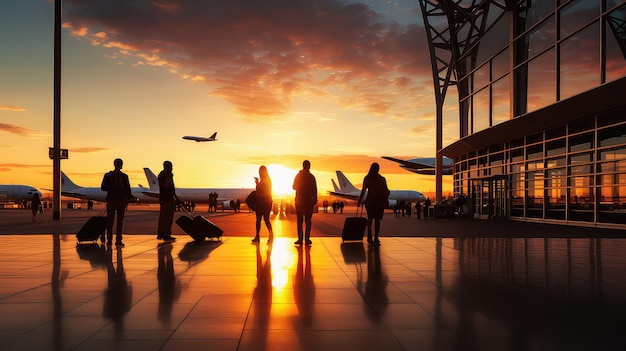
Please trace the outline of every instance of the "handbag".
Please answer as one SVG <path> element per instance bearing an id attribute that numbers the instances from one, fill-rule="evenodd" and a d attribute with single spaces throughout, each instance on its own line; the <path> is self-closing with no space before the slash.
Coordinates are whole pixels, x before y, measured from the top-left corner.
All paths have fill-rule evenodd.
<path id="1" fill-rule="evenodd" d="M 257 197 L 256 190 L 250 193 L 245 200 L 245 202 L 249 209 L 253 211 L 256 211 L 257 207 Z"/>

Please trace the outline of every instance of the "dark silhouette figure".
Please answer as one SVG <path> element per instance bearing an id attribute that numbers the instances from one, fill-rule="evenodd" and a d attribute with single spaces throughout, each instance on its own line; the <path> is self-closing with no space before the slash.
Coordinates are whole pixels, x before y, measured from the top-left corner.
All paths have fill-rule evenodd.
<path id="1" fill-rule="evenodd" d="M 310 246 L 313 242 L 310 240 L 311 226 L 311 221 L 314 208 L 317 203 L 317 190 L 316 179 L 310 172 L 310 162 L 306 159 L 303 163 L 303 168 L 296 176 L 292 187 L 295 191 L 295 203 L 297 218 L 297 222 L 298 240 L 294 243 L 301 246 L 303 242 Z M 305 224 L 305 228 L 303 231 L 303 221 Z"/>
<path id="2" fill-rule="evenodd" d="M 300 317 L 304 326 L 312 326 L 314 304 L 315 300 L 315 285 L 313 279 L 310 252 L 310 246 L 303 248 L 300 246 L 297 248 L 298 252 L 298 259 L 296 271 L 294 279 L 294 299 L 297 306 Z"/>
<path id="3" fill-rule="evenodd" d="M 89 211 L 93 210 L 93 204 L 94 204 L 92 200 L 90 200 L 92 199 L 88 200 L 87 204 L 87 208 Z"/>
<path id="4" fill-rule="evenodd" d="M 132 297 L 132 287 L 128 284 L 125 273 L 122 258 L 122 250 L 118 247 L 116 251 L 116 267 L 114 267 L 112 257 L 112 249 L 107 250 L 107 262 L 108 284 L 108 288 L 105 294 L 103 313 L 104 317 L 109 318 L 114 320 L 115 332 L 119 335 L 124 330 L 122 315 L 127 312 L 131 305 Z"/>
<path id="5" fill-rule="evenodd" d="M 256 234 L 252 241 L 254 243 L 258 243 L 260 239 L 259 237 L 261 225 L 262 218 L 269 232 L 268 243 L 273 242 L 273 232 L 270 220 L 270 213 L 272 210 L 272 182 L 266 167 L 263 164 L 259 169 L 259 178 L 255 177 L 256 189 L 256 222 L 255 224 Z"/>
<path id="6" fill-rule="evenodd" d="M 113 161 L 115 169 L 105 174 L 100 189 L 107 192 L 106 200 L 107 204 L 107 246 L 112 246 L 113 230 L 113 224 L 117 215 L 116 237 L 115 246 L 124 246 L 122 239 L 123 222 L 128 202 L 134 199 L 131 190 L 128 176 L 122 172 L 123 161 L 118 158 Z M 101 237 L 101 241 L 104 242 L 104 238 Z"/>
<path id="7" fill-rule="evenodd" d="M 175 188 L 172 171 L 173 167 L 172 163 L 169 161 L 163 161 L 163 170 L 158 174 L 159 192 L 159 200 L 160 208 L 157 233 L 157 239 L 161 239 L 165 241 L 173 241 L 177 239 L 172 236 L 172 232 L 171 227 L 173 223 L 174 214 L 176 210 L 176 205 L 182 203 L 178 198 L 175 192 Z"/>
<path id="8" fill-rule="evenodd" d="M 158 318 L 164 327 L 168 328 L 170 325 L 173 306 L 174 302 L 178 299 L 181 290 L 174 272 L 174 267 L 173 258 L 171 253 L 172 249 L 172 244 L 169 242 L 163 242 L 158 245 L 158 268 L 157 272 L 159 299 Z"/>
<path id="9" fill-rule="evenodd" d="M 363 185 L 358 201 L 358 205 L 359 207 L 367 190 L 367 196 L 365 200 L 365 204 L 367 215 L 367 226 L 368 244 L 373 245 L 380 245 L 379 237 L 380 227 L 380 222 L 383 217 L 384 211 L 387 206 L 390 192 L 387 186 L 386 179 L 379 174 L 380 165 L 373 162 L 368 173 L 364 178 Z M 374 222 L 374 237 L 372 237 L 372 222 Z"/>
<path id="10" fill-rule="evenodd" d="M 427 197 L 424 203 L 424 218 L 427 219 L 428 217 L 428 213 L 430 205 L 431 207 L 431 202 L 429 198 Z"/>
<path id="11" fill-rule="evenodd" d="M 32 199 L 31 203 L 32 221 L 35 222 L 39 220 L 37 217 L 37 212 L 38 214 L 42 205 L 42 204 L 38 193 L 34 193 Z"/>

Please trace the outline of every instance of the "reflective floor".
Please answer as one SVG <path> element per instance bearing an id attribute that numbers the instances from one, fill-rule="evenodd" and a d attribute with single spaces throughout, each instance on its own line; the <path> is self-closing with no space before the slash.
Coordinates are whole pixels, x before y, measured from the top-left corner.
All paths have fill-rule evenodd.
<path id="1" fill-rule="evenodd" d="M 624 350 L 626 317 L 626 239 L 526 239 L 383 238 L 382 246 L 371 248 L 361 243 L 342 243 L 339 237 L 314 237 L 312 247 L 294 247 L 292 237 L 277 237 L 273 244 L 251 245 L 249 237 L 224 237 L 222 242 L 194 243 L 184 236 L 172 244 L 159 244 L 152 235 L 126 235 L 126 248 L 107 250 L 97 245 L 85 244 L 77 246 L 73 235 L 10 235 L 0 237 L 0 350 L 416 350 Z"/>

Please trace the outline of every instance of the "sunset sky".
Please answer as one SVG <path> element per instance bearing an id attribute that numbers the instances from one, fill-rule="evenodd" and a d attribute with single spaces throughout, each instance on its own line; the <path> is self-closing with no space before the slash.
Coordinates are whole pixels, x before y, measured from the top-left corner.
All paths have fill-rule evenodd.
<path id="1" fill-rule="evenodd" d="M 430 193 L 435 192 L 434 177 L 412 174 L 379 156 L 406 158 L 435 156 L 435 114 L 431 68 L 418 1 L 414 0 L 385 1 L 279 0 L 264 1 L 224 0 L 139 0 L 133 1 L 63 0 L 62 73 L 62 148 L 69 149 L 69 159 L 62 161 L 62 170 L 80 186 L 99 186 L 104 173 L 113 168 L 113 159 L 121 157 L 132 186 L 147 185 L 142 167 L 148 167 L 158 174 L 165 159 L 173 162 L 177 187 L 253 187 L 259 165 L 268 165 L 276 193 L 287 191 L 303 159 L 309 159 L 321 194 L 331 189 L 336 170 L 341 169 L 359 187 L 371 163 L 378 161 L 391 189 L 410 189 Z M 0 184 L 27 184 L 42 188 L 52 188 L 52 164 L 47 149 L 53 145 L 53 37 L 54 3 L 46 0 L 4 1 L 0 6 Z M 209 136 L 218 131 L 218 141 L 203 144 L 181 139 L 185 135 Z M 451 191 L 451 177 L 444 177 L 444 197 Z"/>

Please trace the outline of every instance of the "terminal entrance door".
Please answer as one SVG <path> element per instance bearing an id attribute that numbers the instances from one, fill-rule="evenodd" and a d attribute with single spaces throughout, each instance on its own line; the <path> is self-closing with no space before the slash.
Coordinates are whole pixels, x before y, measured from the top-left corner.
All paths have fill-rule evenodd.
<path id="1" fill-rule="evenodd" d="M 505 176 L 500 176 L 483 179 L 472 180 L 471 184 L 471 202 L 472 212 L 475 218 L 487 219 L 490 218 L 503 218 L 507 216 L 506 199 L 506 188 L 507 180 Z"/>

